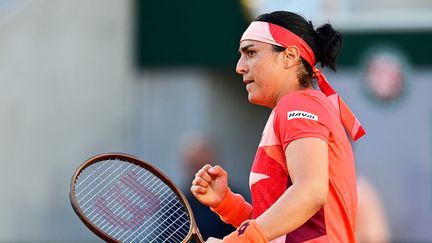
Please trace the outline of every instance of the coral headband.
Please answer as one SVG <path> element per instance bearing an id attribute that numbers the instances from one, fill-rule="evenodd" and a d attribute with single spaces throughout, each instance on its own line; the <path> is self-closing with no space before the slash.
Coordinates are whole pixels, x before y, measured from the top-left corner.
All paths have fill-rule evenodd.
<path id="1" fill-rule="evenodd" d="M 304 40 L 292 32 L 280 26 L 270 23 L 259 21 L 253 21 L 243 34 L 240 41 L 247 40 L 254 40 L 286 48 L 290 46 L 295 46 L 299 48 L 301 57 L 310 64 L 313 70 L 314 76 L 318 80 L 318 85 L 323 93 L 328 97 L 338 112 L 342 123 L 350 136 L 354 141 L 363 136 L 365 132 L 359 121 L 343 100 L 335 91 L 322 73 L 320 69 L 314 67 L 316 62 L 314 53 Z"/>
<path id="2" fill-rule="evenodd" d="M 306 42 L 301 38 L 292 32 L 282 27 L 275 24 L 259 21 L 253 21 L 246 30 L 242 36 L 240 41 L 247 40 L 254 40 L 283 47 L 295 46 L 299 48 L 300 52 L 300 56 L 305 60 L 313 67 L 315 66 L 315 58 L 314 54 L 312 50 Z"/>

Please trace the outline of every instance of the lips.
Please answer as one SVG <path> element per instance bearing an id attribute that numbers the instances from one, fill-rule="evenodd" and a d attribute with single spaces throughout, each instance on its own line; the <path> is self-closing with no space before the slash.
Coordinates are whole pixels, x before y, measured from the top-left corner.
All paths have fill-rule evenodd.
<path id="1" fill-rule="evenodd" d="M 243 80 L 243 81 L 246 85 L 250 83 L 254 82 L 254 80 Z"/>

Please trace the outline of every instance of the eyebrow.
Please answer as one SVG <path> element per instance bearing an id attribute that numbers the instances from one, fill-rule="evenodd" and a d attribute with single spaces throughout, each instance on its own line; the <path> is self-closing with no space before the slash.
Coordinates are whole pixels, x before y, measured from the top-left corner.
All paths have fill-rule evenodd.
<path id="1" fill-rule="evenodd" d="M 252 48 L 253 44 L 249 44 L 249 45 L 244 46 L 240 48 L 239 53 L 242 52 L 244 52 L 247 51 L 251 46 Z"/>

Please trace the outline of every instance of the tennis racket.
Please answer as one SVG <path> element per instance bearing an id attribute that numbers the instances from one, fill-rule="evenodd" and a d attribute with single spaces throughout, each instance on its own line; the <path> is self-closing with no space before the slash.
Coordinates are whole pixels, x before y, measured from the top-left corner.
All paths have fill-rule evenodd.
<path id="1" fill-rule="evenodd" d="M 95 156 L 90 158 L 77 168 L 72 178 L 70 188 L 70 201 L 75 212 L 85 225 L 93 232 L 107 242 L 190 242 L 194 239 L 198 242 L 204 242 L 196 225 L 191 208 L 184 195 L 172 181 L 157 168 L 131 155 L 115 153 L 108 153 Z"/>

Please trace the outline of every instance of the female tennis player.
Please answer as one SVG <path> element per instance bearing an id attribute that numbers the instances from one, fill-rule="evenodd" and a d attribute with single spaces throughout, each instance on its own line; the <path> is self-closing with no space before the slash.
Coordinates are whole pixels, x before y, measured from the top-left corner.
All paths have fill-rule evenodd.
<path id="1" fill-rule="evenodd" d="M 266 125 L 251 169 L 249 182 L 252 196 L 252 205 L 246 202 L 241 195 L 233 193 L 228 186 L 228 174 L 221 166 L 206 165 L 197 172 L 190 190 L 200 202 L 208 206 L 226 222 L 236 226 L 237 230 L 220 240 L 211 237 L 208 242 L 355 242 L 355 227 L 357 202 L 355 164 L 348 133 L 354 141 L 365 133 L 361 125 L 349 108 L 332 88 L 316 65 L 327 66 L 334 70 L 336 69 L 335 59 L 342 46 L 342 36 L 329 24 L 324 24 L 315 30 L 312 24 L 299 15 L 290 12 L 278 11 L 259 16 L 247 29 L 241 37 L 239 50 L 241 55 L 236 68 L 237 73 L 242 74 L 250 103 L 268 107 L 272 109 Z M 319 88 L 315 90 L 312 82 L 316 78 Z"/>

